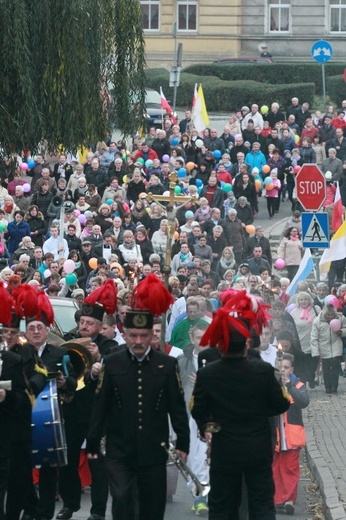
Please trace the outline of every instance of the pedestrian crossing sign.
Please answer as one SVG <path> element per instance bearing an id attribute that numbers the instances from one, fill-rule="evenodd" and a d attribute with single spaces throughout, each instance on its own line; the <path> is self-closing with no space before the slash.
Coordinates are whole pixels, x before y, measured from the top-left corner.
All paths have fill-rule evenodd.
<path id="1" fill-rule="evenodd" d="M 311 248 L 329 248 L 329 232 L 328 213 L 313 213 L 303 212 L 302 215 L 302 228 L 303 246 Z"/>

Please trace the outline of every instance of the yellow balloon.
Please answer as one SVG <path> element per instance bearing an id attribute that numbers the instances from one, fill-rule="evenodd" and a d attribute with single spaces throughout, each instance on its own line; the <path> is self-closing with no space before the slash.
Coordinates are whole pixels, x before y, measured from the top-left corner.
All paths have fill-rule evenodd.
<path id="1" fill-rule="evenodd" d="M 295 143 L 299 143 L 300 139 L 300 136 L 296 135 L 295 136 Z"/>
<path id="2" fill-rule="evenodd" d="M 122 180 L 123 180 L 124 183 L 127 183 L 127 175 L 124 175 Z"/>

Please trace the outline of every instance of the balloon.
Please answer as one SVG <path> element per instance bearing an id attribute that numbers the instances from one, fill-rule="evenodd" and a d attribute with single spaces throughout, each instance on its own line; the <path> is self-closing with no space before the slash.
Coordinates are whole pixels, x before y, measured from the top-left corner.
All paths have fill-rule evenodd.
<path id="1" fill-rule="evenodd" d="M 269 175 L 268 177 L 266 177 L 264 181 L 264 185 L 268 185 L 272 184 L 272 179 Z"/>
<path id="2" fill-rule="evenodd" d="M 7 230 L 7 223 L 6 223 L 2 221 L 0 221 L 0 232 L 3 232 L 6 228 Z"/>
<path id="3" fill-rule="evenodd" d="M 76 210 L 75 208 L 74 213 L 76 216 L 77 218 L 81 213 L 77 208 Z"/>
<path id="4" fill-rule="evenodd" d="M 195 142 L 196 147 L 198 148 L 202 148 L 202 147 L 204 144 L 202 139 L 197 139 Z"/>
<path id="5" fill-rule="evenodd" d="M 172 138 L 171 143 L 173 146 L 177 146 L 179 143 L 179 139 L 177 137 L 173 137 L 175 138 Z"/>
<path id="6" fill-rule="evenodd" d="M 162 161 L 165 162 L 169 162 L 169 156 L 170 155 L 166 154 L 164 156 L 163 154 Z"/>
<path id="7" fill-rule="evenodd" d="M 46 279 L 50 277 L 52 273 L 51 272 L 49 269 L 46 269 L 43 274 L 44 278 Z"/>
<path id="8" fill-rule="evenodd" d="M 69 259 L 64 262 L 63 268 L 66 274 L 68 274 L 73 273 L 73 272 L 75 269 L 75 262 L 71 259 Z"/>
<path id="9" fill-rule="evenodd" d="M 89 262 L 88 263 L 89 267 L 92 269 L 96 269 L 98 264 L 97 263 L 97 258 L 90 258 Z"/>
<path id="10" fill-rule="evenodd" d="M 232 184 L 228 183 L 226 183 L 222 186 L 221 190 L 227 193 L 233 190 L 233 188 Z"/>
<path id="11" fill-rule="evenodd" d="M 92 211 L 88 210 L 84 212 L 84 214 L 86 217 L 87 218 L 93 218 L 93 214 Z"/>
<path id="12" fill-rule="evenodd" d="M 187 162 L 189 163 L 186 163 L 185 167 L 186 165 L 186 167 L 189 171 L 194 169 L 196 167 L 195 163 L 191 162 Z"/>
<path id="13" fill-rule="evenodd" d="M 122 179 L 123 181 L 123 183 L 127 183 L 127 175 L 124 175 Z"/>
<path id="14" fill-rule="evenodd" d="M 163 193 L 163 194 L 165 197 L 169 197 L 170 195 L 170 191 L 168 190 Z"/>
<path id="15" fill-rule="evenodd" d="M 201 186 L 197 188 L 199 189 L 197 190 L 199 195 L 203 189 L 203 186 Z"/>
<path id="16" fill-rule="evenodd" d="M 219 306 L 219 304 L 217 300 L 218 299 L 212 298 L 211 297 L 210 302 L 211 302 L 213 306 L 213 310 L 215 311 L 218 310 Z"/>
<path id="17" fill-rule="evenodd" d="M 188 211 L 185 212 L 185 217 L 186 219 L 191 218 L 195 217 L 194 216 L 194 215 L 193 211 L 188 210 Z"/>
<path id="18" fill-rule="evenodd" d="M 139 194 L 138 198 L 141 199 L 145 199 L 147 197 L 147 193 L 145 192 L 143 192 Z"/>
<path id="19" fill-rule="evenodd" d="M 329 325 L 331 330 L 335 332 L 339 331 L 341 328 L 341 321 L 338 319 L 332 319 Z"/>
<path id="20" fill-rule="evenodd" d="M 295 138 L 293 139 L 295 139 L 295 143 L 299 143 L 300 139 L 300 136 L 296 135 L 295 134 Z"/>
<path id="21" fill-rule="evenodd" d="M 296 305 L 297 304 L 293 303 L 289 305 L 286 309 L 287 312 L 290 313 L 294 310 L 296 309 Z"/>
<path id="22" fill-rule="evenodd" d="M 214 158 L 216 159 L 220 159 L 222 156 L 222 154 L 220 150 L 215 150 L 213 153 Z"/>
<path id="23" fill-rule="evenodd" d="M 203 183 L 201 179 L 196 179 L 196 186 L 198 187 L 202 187 L 203 185 Z"/>
<path id="24" fill-rule="evenodd" d="M 68 286 L 69 285 L 75 285 L 77 282 L 77 277 L 75 273 L 70 273 L 66 275 L 65 280 Z"/>
<path id="25" fill-rule="evenodd" d="M 269 110 L 268 106 L 264 105 L 263 105 L 260 110 L 261 114 L 266 115 L 269 111 Z"/>
<path id="26" fill-rule="evenodd" d="M 30 160 L 29 159 L 28 164 L 29 169 L 31 169 L 35 167 L 35 163 L 36 164 L 34 160 Z"/>
<path id="27" fill-rule="evenodd" d="M 250 235 L 256 234 L 255 233 L 255 226 L 251 225 L 246 225 L 245 228 L 246 232 Z"/>
<path id="28" fill-rule="evenodd" d="M 293 173 L 296 174 L 298 174 L 301 168 L 300 166 L 296 165 L 293 169 Z"/>
<path id="29" fill-rule="evenodd" d="M 176 187 L 175 185 L 174 192 L 176 195 L 182 194 L 181 193 L 182 190 L 181 187 L 177 185 Z"/>
<path id="30" fill-rule="evenodd" d="M 186 176 L 187 172 L 186 168 L 180 168 L 177 173 L 179 178 L 182 178 Z"/>
<path id="31" fill-rule="evenodd" d="M 179 236 L 180 236 L 178 231 L 175 231 L 173 236 L 174 240 L 178 240 Z"/>
<path id="32" fill-rule="evenodd" d="M 257 179 L 256 178 L 255 183 L 256 191 L 259 191 L 261 189 L 262 185 L 262 184 L 261 180 Z"/>
<path id="33" fill-rule="evenodd" d="M 267 184 L 266 183 L 265 188 L 267 191 L 271 191 L 275 188 L 274 184 Z"/>
<path id="34" fill-rule="evenodd" d="M 153 166 L 153 160 L 149 159 L 146 161 L 145 160 L 145 164 L 146 168 L 151 168 L 149 167 Z"/>
<path id="35" fill-rule="evenodd" d="M 263 165 L 262 167 L 262 171 L 265 173 L 269 173 L 270 171 L 270 166 L 268 165 Z"/>
<path id="36" fill-rule="evenodd" d="M 26 193 L 29 193 L 31 189 L 31 187 L 29 183 L 25 183 L 22 187 L 23 187 L 23 191 Z"/>
<path id="37" fill-rule="evenodd" d="M 280 258 L 278 258 L 275 262 L 274 264 L 277 269 L 281 269 L 285 267 L 285 265 L 286 265 L 284 260 Z"/>
<path id="38" fill-rule="evenodd" d="M 143 165 L 144 165 L 144 159 L 140 157 L 138 158 L 137 158 L 135 162 L 140 164 Z"/>
<path id="39" fill-rule="evenodd" d="M 80 214 L 78 217 L 78 222 L 79 220 L 80 224 L 85 224 L 87 219 L 88 218 L 84 215 L 86 214 Z"/>
<path id="40" fill-rule="evenodd" d="M 339 304 L 339 300 L 334 296 L 333 295 L 329 295 L 325 298 L 325 302 L 326 304 L 330 304 L 332 305 L 336 308 L 338 308 Z"/>
<path id="41" fill-rule="evenodd" d="M 29 169 L 28 164 L 23 162 L 23 163 L 20 164 L 19 167 L 22 171 L 27 171 Z"/>

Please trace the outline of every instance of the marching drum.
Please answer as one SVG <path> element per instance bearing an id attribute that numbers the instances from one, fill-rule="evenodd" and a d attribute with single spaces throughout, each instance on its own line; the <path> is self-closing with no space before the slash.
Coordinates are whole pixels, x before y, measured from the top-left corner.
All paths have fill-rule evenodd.
<path id="1" fill-rule="evenodd" d="M 56 381 L 54 378 L 47 382 L 46 386 L 36 399 L 36 407 L 33 408 L 32 417 L 32 454 L 34 466 L 37 467 L 48 465 L 53 466 L 62 466 L 67 465 L 67 450 L 64 425 L 61 416 Z"/>

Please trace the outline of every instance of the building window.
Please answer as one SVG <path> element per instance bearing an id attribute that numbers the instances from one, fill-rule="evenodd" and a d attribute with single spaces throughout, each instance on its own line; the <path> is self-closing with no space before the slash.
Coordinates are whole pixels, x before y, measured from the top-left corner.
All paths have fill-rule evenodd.
<path id="1" fill-rule="evenodd" d="M 290 28 L 290 0 L 269 0 L 269 26 L 270 32 L 289 32 Z"/>
<path id="2" fill-rule="evenodd" d="M 330 0 L 330 32 L 346 32 L 346 0 Z"/>
<path id="3" fill-rule="evenodd" d="M 178 31 L 197 31 L 197 0 L 178 0 L 177 4 L 178 12 Z"/>
<path id="4" fill-rule="evenodd" d="M 144 30 L 151 31 L 159 31 L 160 0 L 142 0 L 140 1 L 142 12 L 142 26 Z"/>

